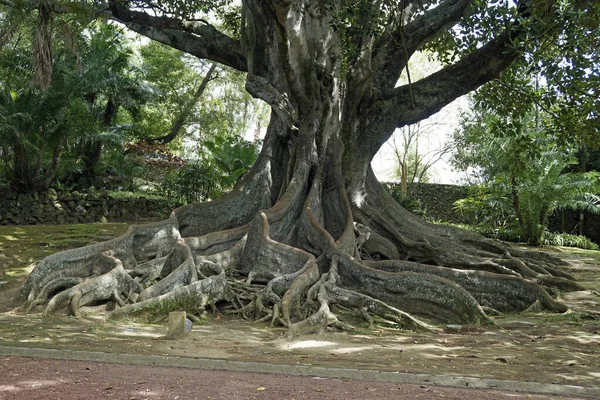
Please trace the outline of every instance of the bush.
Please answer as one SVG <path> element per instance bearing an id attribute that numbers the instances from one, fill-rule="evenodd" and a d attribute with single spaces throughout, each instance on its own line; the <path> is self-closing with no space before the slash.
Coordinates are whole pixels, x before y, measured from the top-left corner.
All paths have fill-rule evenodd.
<path id="1" fill-rule="evenodd" d="M 416 215 L 421 217 L 426 218 L 426 210 L 424 209 L 420 200 L 414 197 L 409 194 L 405 194 L 401 192 L 401 188 L 399 185 L 387 183 L 383 183 L 384 186 L 397 203 L 401 205 L 405 209 Z"/>
<path id="2" fill-rule="evenodd" d="M 189 162 L 178 169 L 173 170 L 166 175 L 162 183 L 158 188 L 157 193 L 171 200 L 187 203 L 187 204 L 201 202 L 216 198 L 222 194 L 218 179 L 215 175 L 215 170 L 206 166 L 205 164 L 197 162 Z"/>
<path id="3" fill-rule="evenodd" d="M 565 233 L 558 233 L 546 231 L 545 230 L 541 245 L 546 245 L 572 247 L 588 250 L 600 250 L 600 246 L 585 236 Z M 486 237 L 508 242 L 519 243 L 524 243 L 525 239 L 518 227 L 499 227 L 495 228 L 482 225 L 453 225 L 473 232 L 475 232 Z"/>
<path id="4" fill-rule="evenodd" d="M 592 241 L 588 238 L 586 236 L 569 234 L 567 233 L 555 233 L 547 231 L 544 235 L 543 240 L 543 244 L 548 245 L 562 246 L 569 247 L 574 247 L 583 249 L 588 250 L 600 250 L 600 246 Z"/>

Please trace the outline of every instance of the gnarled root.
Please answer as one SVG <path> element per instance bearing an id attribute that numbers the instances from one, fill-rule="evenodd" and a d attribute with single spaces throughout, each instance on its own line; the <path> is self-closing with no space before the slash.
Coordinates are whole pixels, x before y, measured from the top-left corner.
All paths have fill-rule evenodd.
<path id="1" fill-rule="evenodd" d="M 374 315 L 411 330 L 436 330 L 432 326 L 418 319 L 422 317 L 437 321 L 479 324 L 492 322 L 484 310 L 494 313 L 544 309 L 563 313 L 567 308 L 552 298 L 547 290 L 581 290 L 570 275 L 561 270 L 562 262 L 543 253 L 522 251 L 454 229 L 427 224 L 390 202 L 367 182 L 366 187 L 347 192 L 341 173 L 324 173 L 324 163 L 315 170 L 309 162 L 285 179 L 280 196 L 273 207 L 258 211 L 268 201 L 248 195 L 247 203 L 243 186 L 233 194 L 208 205 L 187 206 L 177 210 L 168 220 L 153 224 L 132 227 L 125 235 L 108 242 L 55 254 L 40 262 L 22 289 L 23 309 L 28 312 L 50 299 L 44 311 L 45 316 L 68 304 L 72 313 L 78 316 L 80 306 L 107 300 L 122 306 L 105 315 L 105 322 L 133 317 L 156 321 L 166 317 L 170 311 L 184 310 L 193 315 L 229 302 L 228 311 L 247 318 L 285 326 L 291 336 L 333 328 L 352 329 L 341 309 L 361 315 L 371 326 Z M 265 169 L 255 173 L 267 173 L 267 158 L 261 160 Z M 239 215 L 227 215 L 237 207 L 243 210 Z M 266 190 L 267 178 L 258 188 Z M 302 150 L 312 154 L 311 144 Z"/>
<path id="2" fill-rule="evenodd" d="M 104 322 L 113 321 L 125 318 L 139 318 L 144 319 L 150 322 L 158 321 L 166 317 L 170 311 L 185 311 L 192 315 L 203 311 L 207 305 L 212 305 L 221 300 L 230 300 L 227 288 L 227 280 L 225 272 L 221 269 L 219 273 L 209 277 L 172 290 L 164 294 L 122 307 L 109 313 L 104 318 Z"/>
<path id="3" fill-rule="evenodd" d="M 51 281 L 44 286 L 41 291 L 35 299 L 31 302 L 27 302 L 22 306 L 17 309 L 18 312 L 23 311 L 26 313 L 32 312 L 38 306 L 46 303 L 51 294 L 59 292 L 76 285 L 85 281 L 85 278 L 66 277 L 64 278 L 58 278 Z"/>
<path id="4" fill-rule="evenodd" d="M 141 286 L 125 272 L 121 261 L 105 253 L 102 257 L 106 258 L 115 265 L 112 270 L 106 273 L 87 280 L 69 289 L 63 291 L 52 298 L 48 303 L 44 310 L 43 315 L 48 316 L 60 308 L 69 304 L 71 313 L 75 316 L 79 318 L 80 314 L 79 308 L 88 304 L 95 303 L 100 301 L 113 300 L 121 306 L 125 306 L 126 302 L 133 294 L 141 292 Z M 121 298 L 125 295 L 125 299 Z"/>

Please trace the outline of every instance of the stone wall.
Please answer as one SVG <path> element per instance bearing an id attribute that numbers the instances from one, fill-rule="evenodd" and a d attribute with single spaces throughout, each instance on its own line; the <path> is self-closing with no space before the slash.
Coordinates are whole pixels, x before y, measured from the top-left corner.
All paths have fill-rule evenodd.
<path id="1" fill-rule="evenodd" d="M 464 222 L 459 214 L 455 212 L 453 206 L 454 202 L 467 197 L 468 192 L 468 188 L 464 186 L 441 184 L 420 183 L 416 184 L 409 183 L 407 190 L 410 196 L 420 201 L 422 208 L 425 212 L 428 219 L 435 221 L 451 222 L 458 223 Z M 392 190 L 400 190 L 400 183 L 386 183 L 385 185 Z"/>
<path id="2" fill-rule="evenodd" d="M 105 192 L 93 193 L 59 193 L 51 189 L 45 193 L 19 194 L 9 191 L 0 192 L 0 225 L 64 224 L 69 223 L 77 223 L 133 221 L 151 219 L 159 219 L 168 215 L 173 208 L 173 204 L 165 200 L 146 199 L 142 197 L 133 199 L 114 199 Z"/>
<path id="3" fill-rule="evenodd" d="M 446 222 L 450 221 L 460 223 L 461 217 L 454 209 L 454 202 L 468 196 L 468 188 L 464 186 L 441 184 L 422 184 L 410 184 L 408 190 L 412 196 L 420 200 L 422 205 L 426 212 L 427 217 L 435 221 L 441 221 Z"/>
<path id="4" fill-rule="evenodd" d="M 580 225 L 584 226 L 582 230 L 584 235 L 596 243 L 600 244 L 600 215 L 597 215 L 589 213 L 584 213 L 584 217 L 583 221 L 580 221 L 580 213 L 577 211 L 566 210 L 562 211 L 557 211 L 549 220 L 549 231 L 564 232 L 574 234 L 580 234 Z"/>

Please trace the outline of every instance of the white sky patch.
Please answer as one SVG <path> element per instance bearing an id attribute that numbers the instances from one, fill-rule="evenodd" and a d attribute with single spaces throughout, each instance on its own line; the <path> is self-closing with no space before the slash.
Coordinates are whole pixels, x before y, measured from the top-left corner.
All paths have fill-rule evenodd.
<path id="1" fill-rule="evenodd" d="M 352 202 L 359 208 L 361 208 L 366 198 L 366 194 L 364 191 L 360 190 L 356 190 L 351 196 Z"/>
<path id="2" fill-rule="evenodd" d="M 452 137 L 452 133 L 459 128 L 459 119 L 461 111 L 466 109 L 468 105 L 467 96 L 463 96 L 446 106 L 441 111 L 421 122 L 430 126 L 431 133 L 424 138 L 425 140 L 419 142 L 420 153 L 423 154 L 437 150 L 444 146 Z M 377 178 L 382 181 L 397 181 L 398 177 L 394 177 L 394 171 L 397 165 L 396 159 L 390 139 L 388 142 L 382 146 L 378 153 L 374 157 L 371 164 Z M 463 176 L 460 172 L 454 171 L 450 164 L 451 153 L 446 155 L 430 169 L 432 177 L 431 181 L 435 183 L 452 184 L 457 184 L 462 180 Z M 393 135 L 399 135 L 401 131 L 397 130 Z"/>

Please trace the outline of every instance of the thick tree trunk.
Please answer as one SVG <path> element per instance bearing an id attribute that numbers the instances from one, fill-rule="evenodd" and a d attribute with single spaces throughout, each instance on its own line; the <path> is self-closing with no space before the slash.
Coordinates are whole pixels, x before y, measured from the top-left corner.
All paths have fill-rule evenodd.
<path id="1" fill-rule="evenodd" d="M 453 97 L 431 83 L 415 84 L 408 98 L 405 89 L 382 85 L 377 91 L 373 85 L 381 78 L 373 69 L 392 61 L 407 62 L 402 53 L 378 60 L 365 51 L 343 77 L 340 37 L 330 16 L 340 10 L 328 10 L 317 1 L 271 2 L 247 0 L 243 7 L 242 46 L 245 50 L 248 71 L 247 88 L 252 95 L 269 103 L 273 111 L 261 154 L 251 170 L 230 194 L 209 203 L 190 205 L 177 209 L 166 222 L 132 227 L 125 235 L 111 241 L 56 254 L 41 260 L 20 292 L 25 311 L 47 302 L 48 294 L 59 287 L 78 285 L 57 294 L 46 307 L 45 315 L 71 300 L 71 312 L 77 314 L 82 297 L 88 302 L 108 298 L 129 303 L 107 315 L 108 320 L 130 315 L 155 320 L 176 309 L 198 314 L 219 302 L 229 304 L 243 317 L 266 320 L 287 326 L 291 335 L 334 327 L 347 328 L 334 307 L 355 309 L 370 324 L 374 314 L 413 329 L 433 329 L 406 312 L 438 321 L 480 323 L 490 321 L 484 310 L 503 312 L 539 307 L 561 312 L 566 307 L 552 299 L 544 288 L 581 289 L 561 268 L 564 263 L 545 254 L 512 249 L 504 245 L 455 228 L 429 224 L 400 207 L 376 179 L 370 168 L 371 158 L 396 126 L 432 114 Z M 491 66 L 478 77 L 460 75 L 470 84 L 488 78 L 506 65 L 505 55 L 501 38 L 479 50 Z M 468 83 L 455 84 L 452 68 L 437 76 L 453 87 L 453 96 L 468 89 Z M 467 3 L 450 1 L 448 18 L 458 18 Z M 81 280 L 97 279 L 106 289 L 99 293 Z M 461 62 L 460 68 L 484 62 L 478 54 Z M 122 275 L 120 267 L 144 287 L 142 293 Z M 424 40 L 434 34 L 415 30 L 412 37 Z M 410 107 L 389 108 L 400 100 L 410 101 Z M 135 20 L 135 12 L 120 12 L 123 19 Z M 342 78 L 346 81 L 346 96 L 340 97 Z M 368 40 L 363 43 L 366 50 L 376 45 Z"/>

